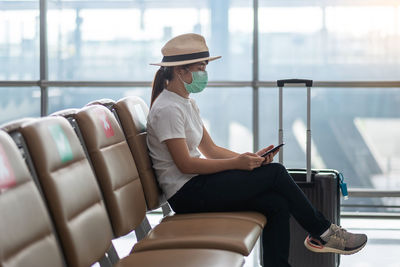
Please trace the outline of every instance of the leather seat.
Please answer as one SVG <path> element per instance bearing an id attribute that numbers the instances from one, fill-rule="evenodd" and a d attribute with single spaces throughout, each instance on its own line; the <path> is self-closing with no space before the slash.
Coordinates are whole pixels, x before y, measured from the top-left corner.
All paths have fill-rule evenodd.
<path id="1" fill-rule="evenodd" d="M 220 267 L 224 266 L 231 267 L 236 267 L 243 266 L 244 260 L 241 255 L 231 252 L 219 250 L 203 249 L 167 249 L 163 250 L 156 250 L 134 253 L 123 259 L 114 266 L 117 267 L 130 267 L 134 266 L 157 267 L 163 266 L 164 267 L 176 267 L 180 266 L 185 267 Z"/>
<path id="2" fill-rule="evenodd" d="M 17 147 L 9 135 L 0 130 L 0 234 L 0 266 L 5 267 L 34 266 L 49 266 L 60 267 L 64 265 L 61 251 L 54 234 L 50 219 L 42 198 L 37 188 Z"/>
<path id="3" fill-rule="evenodd" d="M 239 253 L 243 255 L 248 256 L 253 248 L 262 230 L 259 226 L 250 221 L 224 218 L 199 218 L 195 220 L 179 220 L 160 223 L 156 227 L 152 229 L 146 237 L 134 245 L 132 252 L 157 249 L 176 248 L 207 248 L 227 250 Z"/>
<path id="4" fill-rule="evenodd" d="M 112 232 L 109 221 L 97 183 L 88 161 L 74 132 L 67 120 L 61 117 L 47 117 L 21 126 L 21 132 L 24 137 L 35 166 L 37 174 L 56 225 L 56 229 L 60 236 L 67 262 L 69 266 L 86 267 L 95 263 L 111 245 Z"/>
<path id="5" fill-rule="evenodd" d="M 84 108 L 74 115 L 83 137 L 98 180 L 104 196 L 108 212 L 112 221 L 114 232 L 117 237 L 127 234 L 138 226 L 145 219 L 146 205 L 142 187 L 133 157 L 120 126 L 110 110 L 100 105 L 93 105 Z M 187 219 L 172 220 L 156 226 L 149 236 L 145 237 L 143 245 L 140 245 L 142 241 L 138 242 L 137 246 L 141 247 L 141 250 L 163 248 L 215 248 L 235 251 L 244 255 L 249 254 L 261 233 L 263 226 L 250 220 L 239 219 L 232 216 L 222 219 L 218 217 L 205 219 L 199 216 L 199 220 Z M 161 248 L 159 244 L 164 244 Z"/>
<path id="6" fill-rule="evenodd" d="M 143 220 L 146 214 L 146 206 L 142 187 L 136 167 L 123 133 L 118 123 L 115 118 L 107 108 L 99 105 L 92 105 L 83 108 L 74 115 L 85 144 L 105 201 L 114 232 L 115 236 L 119 237 L 127 234 L 134 230 Z"/>
<path id="7" fill-rule="evenodd" d="M 72 127 L 64 117 L 49 117 L 40 119 L 25 125 L 21 128 L 22 133 L 25 138 L 36 169 L 52 214 L 56 224 L 56 228 L 60 235 L 68 265 L 76 267 L 88 267 L 103 258 L 111 243 L 112 233 L 111 228 L 96 179 Z M 161 266 L 184 266 L 191 267 L 204 266 L 204 262 L 209 266 L 241 266 L 243 259 L 242 255 L 232 252 L 209 249 L 205 250 L 167 249 L 162 251 L 156 250 L 131 254 L 115 266 Z M 56 264 L 42 264 L 37 266 L 59 266 Z M 23 206 L 30 207 L 29 202 L 25 202 Z M 0 235 L 1 245 L 8 242 L 3 241 Z M 30 263 L 22 266 L 35 266 Z M 31 220 L 26 220 L 27 225 Z"/>
<path id="8" fill-rule="evenodd" d="M 142 99 L 134 96 L 130 96 L 117 101 L 114 107 L 116 111 L 123 130 L 127 139 L 130 148 L 135 160 L 143 187 L 148 209 L 153 210 L 159 208 L 165 201 L 162 197 L 161 191 L 157 183 L 155 175 L 148 152 L 146 138 L 147 134 L 146 129 L 148 111 L 148 107 Z M 267 221 L 263 214 L 256 212 L 214 212 L 212 213 L 197 213 L 168 216 L 163 221 L 190 219 L 205 217 L 210 218 L 212 217 L 219 218 L 223 217 L 228 218 L 236 218 L 255 222 L 263 228 Z"/>
<path id="9" fill-rule="evenodd" d="M 266 217 L 260 213 L 256 212 L 246 211 L 241 212 L 211 212 L 197 213 L 177 214 L 166 216 L 162 219 L 162 222 L 172 221 L 179 220 L 196 220 L 200 217 L 201 218 L 214 218 L 235 219 L 250 221 L 259 225 L 263 229 L 266 223 Z"/>

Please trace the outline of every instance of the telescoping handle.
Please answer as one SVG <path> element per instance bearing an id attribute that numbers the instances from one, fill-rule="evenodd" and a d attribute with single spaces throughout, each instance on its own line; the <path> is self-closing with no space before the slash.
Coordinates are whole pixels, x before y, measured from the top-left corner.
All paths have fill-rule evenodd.
<path id="1" fill-rule="evenodd" d="M 306 169 L 307 173 L 306 180 L 307 182 L 311 182 L 311 131 L 310 127 L 311 115 L 311 89 L 313 82 L 312 80 L 302 79 L 286 79 L 282 80 L 278 80 L 277 85 L 279 88 L 279 144 L 283 143 L 283 87 L 287 84 L 304 84 L 307 88 L 307 130 L 306 151 Z M 283 164 L 283 146 L 279 153 L 279 162 Z"/>

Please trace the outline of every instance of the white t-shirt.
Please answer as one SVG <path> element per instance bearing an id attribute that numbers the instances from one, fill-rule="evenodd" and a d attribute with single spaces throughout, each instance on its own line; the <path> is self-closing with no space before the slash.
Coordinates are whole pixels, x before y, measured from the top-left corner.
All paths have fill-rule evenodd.
<path id="1" fill-rule="evenodd" d="M 164 89 L 156 99 L 151 108 L 148 116 L 147 127 L 147 142 L 151 157 L 158 181 L 167 199 L 173 196 L 185 183 L 198 174 L 185 174 L 179 171 L 172 158 L 164 141 L 169 139 L 178 138 L 186 138 L 188 148 L 191 157 L 200 157 L 200 153 L 197 149 L 201 141 L 203 134 L 203 124 L 200 116 L 198 107 L 193 99 L 184 98 L 173 92 Z"/>

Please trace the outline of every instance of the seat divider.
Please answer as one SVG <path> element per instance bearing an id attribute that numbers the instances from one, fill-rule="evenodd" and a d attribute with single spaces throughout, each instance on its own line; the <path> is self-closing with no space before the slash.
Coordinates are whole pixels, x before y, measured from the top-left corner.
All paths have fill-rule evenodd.
<path id="1" fill-rule="evenodd" d="M 99 261 L 98 264 L 99 262 L 100 267 L 112 267 L 113 265 L 110 260 L 105 254 Z"/>
<path id="2" fill-rule="evenodd" d="M 148 232 L 152 229 L 150 224 L 146 216 L 145 217 L 141 224 L 135 229 L 135 233 L 137 240 L 138 241 L 142 239 L 147 236 Z"/>
<path id="3" fill-rule="evenodd" d="M 22 135 L 19 131 L 14 131 L 8 133 L 16 144 L 19 149 L 20 152 L 28 167 L 29 172 L 32 176 L 33 180 L 37 187 L 43 199 L 45 200 L 43 192 L 34 166 L 27 146 L 25 141 Z"/>
<path id="4" fill-rule="evenodd" d="M 77 135 L 82 147 L 87 158 L 94 173 L 94 167 L 93 169 L 92 163 L 90 160 L 89 154 L 81 132 L 76 121 L 74 117 L 70 116 L 67 116 L 66 118 L 74 130 L 76 134 Z"/>
<path id="5" fill-rule="evenodd" d="M 107 255 L 112 264 L 113 265 L 114 265 L 120 261 L 119 255 L 118 255 L 116 250 L 112 242 L 111 245 L 107 252 Z"/>
<path id="6" fill-rule="evenodd" d="M 163 214 L 163 218 L 164 217 L 171 215 L 172 211 L 167 201 L 166 203 L 165 203 L 161 206 Z"/>

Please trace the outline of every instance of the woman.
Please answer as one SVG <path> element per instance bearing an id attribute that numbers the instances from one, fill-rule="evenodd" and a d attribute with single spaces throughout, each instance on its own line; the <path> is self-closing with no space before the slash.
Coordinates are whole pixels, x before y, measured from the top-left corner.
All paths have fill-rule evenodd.
<path id="1" fill-rule="evenodd" d="M 264 252 L 264 266 L 288 266 L 289 240 L 289 219 L 290 213 L 310 234 L 305 241 L 306 248 L 319 252 L 333 252 L 345 254 L 352 254 L 362 249 L 367 241 L 366 235 L 349 233 L 345 230 L 331 223 L 319 212 L 311 204 L 282 165 L 272 162 L 276 152 L 264 158 L 259 156 L 273 147 L 272 145 L 257 152 L 240 154 L 218 146 L 214 143 L 202 122 L 198 108 L 193 100 L 189 97 L 191 93 L 198 93 L 205 89 L 208 82 L 206 68 L 208 62 L 221 57 L 210 57 L 204 38 L 196 34 L 183 34 L 172 39 L 162 48 L 163 62 L 152 64 L 161 66 L 155 76 L 147 127 L 148 133 L 148 145 L 159 184 L 164 192 L 173 210 L 177 213 L 231 211 L 243 211 L 248 210 L 262 212 L 269 220 L 263 232 L 262 241 Z M 201 159 L 199 151 L 206 157 Z"/>

